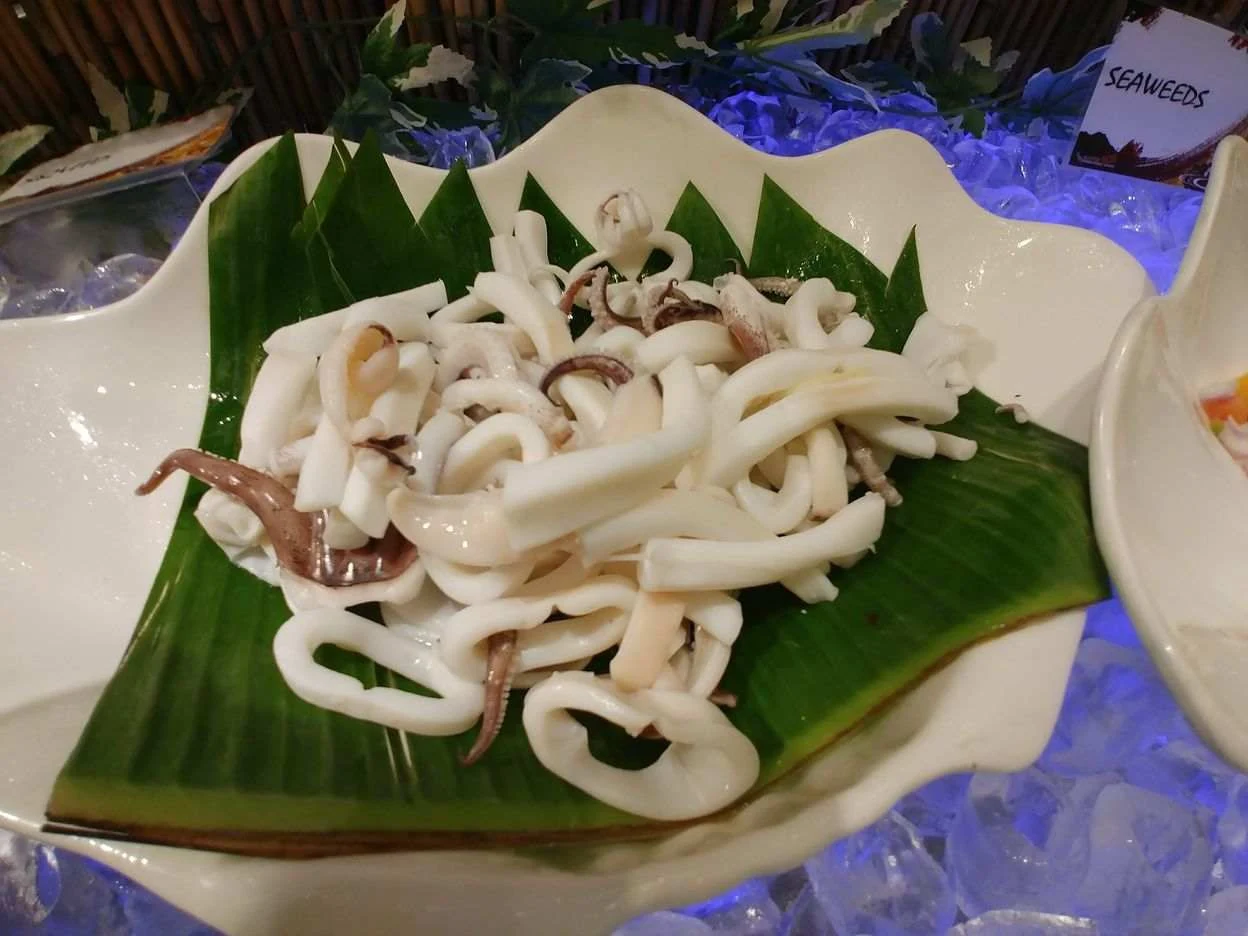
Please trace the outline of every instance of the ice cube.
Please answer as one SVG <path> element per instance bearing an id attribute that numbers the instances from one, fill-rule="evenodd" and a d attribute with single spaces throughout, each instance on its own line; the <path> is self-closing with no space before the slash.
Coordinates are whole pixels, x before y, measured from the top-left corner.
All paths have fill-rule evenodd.
<path id="1" fill-rule="evenodd" d="M 777 96 L 744 91 L 725 99 L 711 109 L 708 116 L 723 129 L 757 149 L 771 153 L 779 152 L 782 147 L 782 138 L 790 137 L 790 127 L 788 111 Z"/>
<path id="2" fill-rule="evenodd" d="M 768 885 L 768 891 L 771 899 L 783 915 L 787 914 L 799 898 L 811 888 L 804 867 L 800 866 L 773 877 Z"/>
<path id="3" fill-rule="evenodd" d="M 1226 875 L 1232 883 L 1248 885 L 1248 777 L 1239 774 L 1233 782 L 1226 808 L 1217 823 L 1217 835 Z"/>
<path id="4" fill-rule="evenodd" d="M 493 142 L 481 128 L 476 126 L 469 126 L 459 129 L 420 129 L 408 131 L 409 137 L 425 150 L 425 161 L 434 168 L 448 169 L 461 159 L 470 168 L 484 165 L 494 161 L 496 157 Z"/>
<path id="5" fill-rule="evenodd" d="M 905 797 L 896 805 L 895 810 L 915 827 L 923 838 L 942 838 L 948 834 L 960 804 L 971 781 L 971 774 L 952 774 L 929 783 Z"/>
<path id="6" fill-rule="evenodd" d="M 1191 731 L 1145 651 L 1121 646 L 1094 638 L 1083 641 L 1072 670 L 1063 706 L 1054 733 L 1038 764 L 1047 771 L 1070 777 L 1117 770 L 1138 752 L 1183 737 L 1191 737 Z"/>
<path id="7" fill-rule="evenodd" d="M 123 254 L 108 259 L 93 269 L 87 276 L 78 301 L 78 309 L 83 310 L 99 308 L 117 301 L 134 293 L 152 277 L 161 266 L 161 261 L 137 254 Z"/>
<path id="8" fill-rule="evenodd" d="M 1019 185 L 1005 185 L 998 188 L 978 187 L 975 197 L 977 202 L 988 211 L 1003 217 L 1018 220 L 1034 220 L 1040 218 L 1043 213 L 1036 195 L 1027 188 Z"/>
<path id="9" fill-rule="evenodd" d="M 814 892 L 835 929 L 840 933 L 876 936 L 942 936 L 956 917 L 955 899 L 945 872 L 924 848 L 914 827 L 895 812 L 826 850 L 805 864 Z"/>
<path id="10" fill-rule="evenodd" d="M 123 875 L 91 859 L 66 851 L 60 851 L 0 830 L 0 934 L 37 933 L 102 936 L 218 936 L 217 931 L 187 915 L 142 888 Z"/>
<path id="11" fill-rule="evenodd" d="M 681 908 L 681 912 L 701 920 L 715 932 L 732 936 L 772 936 L 780 926 L 781 912 L 772 899 L 766 879 L 751 879 L 728 892 L 701 904 Z"/>
<path id="12" fill-rule="evenodd" d="M 1087 811 L 1064 784 L 1034 768 L 1014 774 L 977 774 L 971 781 L 948 839 L 946 861 L 963 911 L 972 918 L 994 909 L 1032 910 L 1072 914 L 1071 891 L 1082 879 L 1087 860 L 1086 836 L 1082 819 Z"/>
<path id="13" fill-rule="evenodd" d="M 1084 638 L 1097 638 L 1128 647 L 1143 647 L 1126 610 L 1118 599 L 1114 598 L 1091 606 L 1086 610 Z"/>
<path id="14" fill-rule="evenodd" d="M 1203 936 L 1243 936 L 1248 930 L 1248 886 L 1238 886 L 1217 893 L 1210 899 L 1206 908 Z"/>
<path id="15" fill-rule="evenodd" d="M 13 289 L 0 312 L 0 317 L 8 319 L 30 318 L 50 316 L 72 311 L 77 300 L 77 287 L 55 286 L 27 290 Z"/>
<path id="16" fill-rule="evenodd" d="M 986 184 L 993 178 L 999 178 L 1003 172 L 1009 176 L 1011 168 L 1007 159 L 1002 157 L 999 148 L 985 141 L 968 137 L 952 145 L 952 154 L 956 160 L 954 172 L 959 181 L 969 190 L 973 191 Z"/>
<path id="17" fill-rule="evenodd" d="M 1229 879 L 1224 860 L 1219 857 L 1214 863 L 1211 875 L 1211 887 L 1212 893 L 1216 893 L 1234 886 L 1234 882 Z"/>
<path id="18" fill-rule="evenodd" d="M 1086 874 L 1078 889 L 1076 900 L 1077 914 L 1093 918 L 1104 933 L 1137 936 L 1174 936 L 1198 931 L 1200 908 L 1211 887 L 1212 858 L 1208 823 L 1164 796 L 1123 783 L 1107 785 L 1097 796 L 1088 822 L 1089 854 Z"/>
<path id="19" fill-rule="evenodd" d="M 785 915 L 780 932 L 781 936 L 837 936 L 837 933 L 815 894 L 812 886 L 807 885 L 799 894 Z"/>
<path id="20" fill-rule="evenodd" d="M 98 863 L 74 854 L 62 851 L 57 853 L 58 895 L 45 924 L 49 932 L 76 933 L 90 933 L 94 936 L 129 936 L 138 931 L 127 918 L 124 900 L 136 886 L 125 877 Z"/>
<path id="21" fill-rule="evenodd" d="M 1219 814 L 1226 808 L 1228 795 L 1235 776 L 1233 770 L 1202 743 L 1194 739 L 1180 738 L 1139 754 L 1128 763 L 1125 772 L 1126 779 L 1134 785 L 1165 795 L 1189 809 L 1203 808 Z"/>
<path id="22" fill-rule="evenodd" d="M 948 931 L 948 936 L 1098 936 L 1098 930 L 1094 922 L 1088 919 L 1030 911 L 1008 910 L 994 910 L 961 924 Z"/>
<path id="23" fill-rule="evenodd" d="M 55 854 L 45 846 L 0 828 L 0 932 L 8 932 L 42 923 L 48 916 L 55 901 L 59 887 L 56 880 Z"/>

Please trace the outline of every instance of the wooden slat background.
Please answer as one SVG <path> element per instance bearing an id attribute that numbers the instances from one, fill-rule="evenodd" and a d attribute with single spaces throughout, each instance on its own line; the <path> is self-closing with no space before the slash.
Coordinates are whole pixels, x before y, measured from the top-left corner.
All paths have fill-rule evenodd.
<path id="1" fill-rule="evenodd" d="M 116 83 L 132 79 L 170 92 L 177 107 L 205 98 L 206 91 L 242 84 L 256 89 L 235 131 L 243 144 L 289 129 L 322 131 L 345 89 L 359 77 L 356 53 L 371 21 L 383 13 L 387 0 L 0 0 L 0 132 L 36 122 L 54 126 L 41 154 L 61 153 L 89 139 L 88 126 L 97 118 L 85 76 L 88 62 Z M 997 50 L 1018 49 L 1023 53 L 1013 76 L 1018 82 L 1041 67 L 1067 68 L 1088 50 L 1110 39 L 1127 0 L 911 0 L 899 21 L 871 46 L 844 51 L 827 64 L 837 67 L 866 58 L 906 59 L 909 54 L 908 23 L 915 14 L 931 11 L 941 14 L 958 40 L 990 35 Z M 444 43 L 473 56 L 485 40 L 504 62 L 513 52 L 463 19 L 480 20 L 506 9 L 506 0 L 409 0 L 411 37 Z M 634 17 L 671 24 L 705 39 L 721 27 L 736 0 L 616 0 L 605 13 L 609 18 Z M 1171 6 L 1235 27 L 1248 26 L 1248 0 L 1176 0 Z M 825 0 L 824 8 L 836 14 L 857 0 Z"/>

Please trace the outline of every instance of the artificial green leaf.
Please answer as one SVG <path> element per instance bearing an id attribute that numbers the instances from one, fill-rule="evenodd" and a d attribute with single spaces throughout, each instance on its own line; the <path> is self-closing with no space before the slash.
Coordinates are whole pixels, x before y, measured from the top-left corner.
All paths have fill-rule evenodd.
<path id="1" fill-rule="evenodd" d="M 391 79 L 391 84 L 399 90 L 408 91 L 428 87 L 444 81 L 454 81 L 464 87 L 469 87 L 474 79 L 474 64 L 471 59 L 443 45 L 429 46 L 412 46 L 404 65 L 404 70 Z"/>
<path id="2" fill-rule="evenodd" d="M 986 128 L 986 114 L 982 109 L 976 108 L 969 108 L 961 112 L 962 122 L 962 127 L 968 132 L 976 137 L 982 137 Z"/>
<path id="3" fill-rule="evenodd" d="M 541 30 L 556 28 L 570 21 L 581 18 L 589 8 L 589 0 L 511 0 L 506 11 L 528 26 Z"/>
<path id="4" fill-rule="evenodd" d="M 88 84 L 99 113 L 104 119 L 101 137 L 127 132 L 131 129 L 130 122 L 129 107 L 124 94 L 103 75 L 93 63 L 88 62 L 86 67 Z"/>
<path id="5" fill-rule="evenodd" d="M 759 29 L 761 35 L 770 35 L 776 31 L 788 5 L 790 0 L 768 0 L 766 11 L 760 23 Z"/>
<path id="6" fill-rule="evenodd" d="M 412 93 L 405 93 L 400 96 L 396 95 L 396 102 L 403 106 L 405 115 L 414 115 L 425 124 L 430 124 L 443 129 L 458 129 L 490 122 L 489 112 L 477 107 L 472 107 L 461 101 L 443 100 L 433 97 L 425 97 Z M 410 150 L 415 148 L 409 145 L 405 147 Z"/>
<path id="7" fill-rule="evenodd" d="M 869 90 L 887 93 L 909 93 L 931 98 L 921 82 L 901 65 L 892 61 L 867 61 L 850 65 L 842 70 L 843 74 L 853 82 Z"/>
<path id="8" fill-rule="evenodd" d="M 454 299 L 466 294 L 477 273 L 493 268 L 489 243 L 493 233 L 475 192 L 465 164 L 461 161 L 454 165 L 437 193 L 420 217 L 419 228 L 425 237 L 435 277 L 444 280 L 449 298 Z"/>
<path id="9" fill-rule="evenodd" d="M 140 82 L 126 82 L 124 96 L 127 108 L 129 129 L 135 130 L 157 125 L 168 110 L 170 97 L 167 91 L 159 90 Z"/>
<path id="10" fill-rule="evenodd" d="M 508 150 L 530 136 L 566 107 L 589 91 L 585 83 L 592 70 L 581 62 L 541 59 L 525 65 L 517 81 L 495 70 L 486 70 L 481 77 L 480 87 L 483 103 L 497 114 L 502 134 L 502 147 Z"/>
<path id="11" fill-rule="evenodd" d="M 399 96 L 379 77 L 364 73 L 356 90 L 344 98 L 331 118 L 329 129 L 336 134 L 353 141 L 361 141 L 370 130 L 377 135 L 384 154 L 410 159 L 413 149 L 408 131 L 426 126 L 427 118 Z"/>
<path id="12" fill-rule="evenodd" d="M 137 82 L 127 82 L 125 86 L 125 96 L 127 104 L 130 126 L 132 130 L 150 126 L 154 120 L 155 90 L 151 86 Z"/>
<path id="13" fill-rule="evenodd" d="M 52 128 L 46 125 L 29 125 L 0 135 L 0 176 L 4 176 L 27 153 L 39 145 Z"/>
<path id="14" fill-rule="evenodd" d="M 987 37 L 955 45 L 938 13 L 924 13 L 915 17 L 911 24 L 911 42 L 925 95 L 934 101 L 941 111 L 963 117 L 963 126 L 978 137 L 983 133 L 984 114 L 968 112 L 976 103 L 997 91 L 1018 58 L 1018 52 L 1006 53 L 993 61 L 991 40 Z"/>
<path id="15" fill-rule="evenodd" d="M 997 72 L 1003 75 L 1011 70 L 1018 61 L 1020 54 L 1017 50 L 1008 52 L 994 58 L 993 54 L 991 37 L 984 36 L 978 39 L 964 42 L 960 44 L 957 59 L 967 59 L 974 65 Z"/>
<path id="16" fill-rule="evenodd" d="M 875 100 L 863 81 L 843 79 L 826 71 L 818 60 L 817 52 L 867 43 L 880 34 L 896 17 L 907 0 L 866 0 L 831 21 L 766 33 L 763 20 L 759 19 L 759 36 L 738 43 L 735 55 L 747 68 L 755 58 L 771 83 L 796 93 L 808 93 L 812 86 L 835 102 L 876 108 Z M 810 9 L 800 2 L 790 15 L 800 18 Z"/>
<path id="17" fill-rule="evenodd" d="M 690 182 L 683 191 L 665 228 L 681 235 L 692 244 L 697 244 L 699 249 L 694 252 L 694 264 L 689 279 L 710 283 L 719 276 L 744 267 L 744 260 L 738 247 L 718 216 L 697 187 Z M 643 270 L 643 275 L 652 275 L 667 267 L 670 258 L 656 250 L 648 259 Z"/>
<path id="18" fill-rule="evenodd" d="M 961 43 L 961 49 L 975 61 L 986 67 L 992 64 L 992 48 L 991 37 L 986 36 Z"/>
<path id="19" fill-rule="evenodd" d="M 954 50 L 941 16 L 932 12 L 916 14 L 911 21 L 910 32 L 911 46 L 917 65 L 928 72 L 939 73 L 952 71 L 953 67 Z"/>
<path id="20" fill-rule="evenodd" d="M 457 762 L 472 738 L 416 737 L 323 711 L 300 701 L 285 687 L 272 656 L 272 635 L 288 615 L 281 593 L 230 564 L 191 513 L 202 486 L 191 484 L 133 642 L 56 782 L 49 817 L 159 841 L 268 854 L 329 854 L 419 844 L 502 843 L 657 833 L 667 828 L 600 804 L 546 772 L 531 754 L 519 717 L 520 695 L 490 753 L 468 770 Z M 800 608 L 776 588 L 745 593 L 746 620 L 724 683 L 740 700 L 728 716 L 759 746 L 763 784 L 789 770 L 969 645 L 1047 612 L 1094 601 L 1106 592 L 1089 520 L 1085 449 L 1044 430 L 996 415 L 994 402 L 972 391 L 949 429 L 979 441 L 980 453 L 969 462 L 900 460 L 890 470 L 906 501 L 891 512 L 874 555 L 836 577 L 842 593 L 835 603 Z M 228 456 L 237 452 L 239 417 L 269 331 L 302 315 L 297 296 L 310 259 L 292 233 L 306 215 L 293 143 L 287 138 L 240 178 L 209 210 L 213 380 L 201 445 Z M 859 308 L 885 337 L 906 332 L 925 307 L 919 277 L 921 233 L 909 240 L 890 279 L 819 225 L 769 180 L 764 186 L 750 269 L 757 275 L 825 276 L 859 294 Z M 364 244 L 394 241 L 402 232 L 403 212 L 380 212 L 378 168 L 386 168 L 375 148 L 360 150 L 337 182 L 318 187 L 330 203 L 317 233 Z M 444 245 L 481 221 L 470 179 L 452 172 L 417 224 Z M 527 205 L 545 213 L 556 263 L 584 241 L 532 180 Z M 654 748 L 612 732 L 594 732 L 592 747 L 602 758 L 634 766 L 653 756 Z M 368 685 L 411 687 L 353 654 L 327 652 L 317 658 Z M 695 254 L 718 255 L 727 247 L 713 224 L 685 227 Z M 682 215 L 703 216 L 706 203 L 689 190 Z M 421 260 L 410 252 L 396 261 L 406 267 Z"/>
<path id="21" fill-rule="evenodd" d="M 881 92 L 918 94 L 931 100 L 943 114 L 960 115 L 997 90 L 1019 57 L 1016 52 L 1007 53 L 993 60 L 991 39 L 985 38 L 955 45 L 939 14 L 929 12 L 916 15 L 911 22 L 911 42 L 918 73 L 912 76 L 894 62 L 868 62 L 849 66 L 844 73 L 854 82 Z M 982 135 L 982 115 L 968 115 L 963 124 L 978 135 Z"/>
<path id="22" fill-rule="evenodd" d="M 360 68 L 362 74 L 375 76 L 385 82 L 403 76 L 413 68 L 426 65 L 431 47 L 427 42 L 406 46 L 398 36 L 405 17 L 406 0 L 395 0 L 365 39 L 361 52 Z"/>
<path id="23" fill-rule="evenodd" d="M 585 16 L 561 22 L 558 26 L 539 32 L 525 48 L 524 56 L 526 61 L 545 59 L 571 59 L 586 65 L 595 66 L 610 63 L 666 68 L 713 55 L 713 50 L 700 40 L 678 32 L 671 26 L 646 23 L 638 19 L 622 19 L 613 23 L 602 23 L 592 16 Z"/>
<path id="24" fill-rule="evenodd" d="M 756 4 L 751 0 L 739 0 L 732 7 L 733 17 L 714 38 L 714 44 L 718 46 L 740 43 L 759 35 L 761 22 L 767 11 L 762 4 Z"/>
<path id="25" fill-rule="evenodd" d="M 831 21 L 787 30 L 744 42 L 741 47 L 748 52 L 761 53 L 782 49 L 792 52 L 835 49 L 865 44 L 877 37 L 894 21 L 908 0 L 864 0 Z"/>
<path id="26" fill-rule="evenodd" d="M 764 64 L 773 59 L 782 60 L 785 68 L 774 73 L 771 80 L 778 85 L 800 93 L 804 91 L 803 85 L 817 87 L 823 95 L 833 102 L 846 105 L 864 105 L 873 109 L 877 107 L 874 97 L 861 82 L 849 81 L 830 74 L 818 63 L 815 51 L 779 50 L 768 57 Z"/>
<path id="27" fill-rule="evenodd" d="M 1033 121 L 1042 120 L 1047 127 L 1048 133 L 1056 138 L 1070 139 L 1080 119 L 1086 110 L 1102 69 L 1109 46 L 1103 46 L 1089 52 L 1072 68 L 1056 73 L 1046 68 L 1032 75 L 1027 81 L 1016 109 L 1008 109 L 1002 114 L 1007 128 L 1014 132 L 1028 131 Z"/>
<path id="28" fill-rule="evenodd" d="M 969 104 L 996 91 L 1004 79 L 1004 73 L 990 67 L 983 66 L 969 58 L 960 59 L 956 69 L 923 75 L 925 87 L 942 108 L 948 109 L 958 105 Z"/>
<path id="29" fill-rule="evenodd" d="M 152 124 L 160 124 L 168 111 L 170 100 L 170 96 L 167 91 L 156 89 L 154 93 L 151 111 L 150 110 Z"/>

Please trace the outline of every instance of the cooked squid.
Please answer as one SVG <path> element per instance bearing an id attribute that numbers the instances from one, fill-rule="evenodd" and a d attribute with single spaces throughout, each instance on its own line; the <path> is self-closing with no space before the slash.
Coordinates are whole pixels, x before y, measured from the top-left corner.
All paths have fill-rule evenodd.
<path id="1" fill-rule="evenodd" d="M 479 272 L 467 295 L 449 302 L 442 282 L 360 303 L 280 329 L 271 336 L 242 420 L 239 463 L 184 449 L 165 460 L 140 494 L 181 468 L 213 485 L 195 510 L 198 521 L 235 563 L 281 587 L 294 613 L 273 638 L 275 660 L 291 691 L 311 704 L 403 731 L 466 736 L 460 759 L 471 770 L 506 726 L 524 732 L 539 761 L 565 781 L 614 806 L 655 820 L 685 820 L 725 808 L 752 788 L 760 773 L 756 748 L 719 708 L 737 697 L 720 687 L 744 620 L 738 590 L 778 582 L 807 603 L 836 600 L 835 575 L 869 558 L 903 492 L 887 476 L 896 458 L 972 458 L 976 443 L 932 428 L 953 418 L 971 381 L 964 358 L 972 333 L 925 313 L 899 355 L 868 348 L 873 325 L 855 312 L 856 299 L 827 279 L 747 278 L 737 271 L 707 283 L 690 279 L 694 256 L 683 236 L 657 228 L 641 195 L 629 189 L 609 194 L 595 214 L 596 249 L 565 271 L 549 262 L 546 221 L 534 212 L 518 212 L 512 229 L 491 239 L 492 270 Z M 669 747 L 652 766 L 632 772 L 597 761 L 574 711 L 594 714 L 637 735 L 665 739 Z M 363 685 L 313 658 L 323 643 L 349 649 L 420 685 L 429 695 Z M 667 268 L 649 277 L 616 275 L 639 266 L 654 249 L 670 257 Z M 568 324 L 575 304 L 590 308 L 595 324 L 575 339 Z M 384 625 L 347 609 L 379 600 Z M 591 660 L 608 653 L 605 674 L 581 672 Z"/>

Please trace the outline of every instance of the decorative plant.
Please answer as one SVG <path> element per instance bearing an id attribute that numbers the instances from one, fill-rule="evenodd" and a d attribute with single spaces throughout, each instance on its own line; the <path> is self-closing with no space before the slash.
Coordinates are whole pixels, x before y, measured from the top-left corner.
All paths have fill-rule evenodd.
<path id="1" fill-rule="evenodd" d="M 756 80 L 761 79 L 791 92 L 804 93 L 819 91 L 838 103 L 876 107 L 869 86 L 828 73 L 816 60 L 819 54 L 868 43 L 882 34 L 905 8 L 907 0 L 865 0 L 834 19 L 829 19 L 820 3 L 791 3 L 786 0 L 771 0 L 765 9 L 758 9 L 750 0 L 738 5 L 738 18 L 718 39 L 722 56 L 732 59 L 738 70 Z"/>
<path id="2" fill-rule="evenodd" d="M 331 130 L 345 137 L 359 141 L 369 128 L 379 134 L 384 150 L 394 155 L 415 156 L 421 154 L 411 133 L 428 124 L 428 116 L 414 109 L 407 101 L 409 92 L 443 80 L 453 80 L 467 87 L 474 81 L 473 62 L 445 47 L 425 43 L 406 45 L 399 36 L 405 15 L 406 0 L 398 0 L 367 35 L 360 54 L 361 78 L 358 86 L 340 105 L 331 120 Z M 451 107 L 440 115 L 446 124 L 462 124 L 462 108 Z"/>
<path id="3" fill-rule="evenodd" d="M 16 130 L 0 135 L 0 178 L 9 173 L 25 155 L 36 147 L 52 129 L 49 125 L 28 125 Z"/>
<path id="4" fill-rule="evenodd" d="M 1100 47 L 1089 52 L 1072 68 L 1058 72 L 1046 68 L 1030 77 L 1024 87 L 1017 107 L 1005 110 L 1002 120 L 1006 128 L 1017 132 L 1025 128 L 1034 136 L 1046 129 L 1050 135 L 1060 139 L 1072 138 L 1092 96 L 1109 47 Z"/>
<path id="5" fill-rule="evenodd" d="M 92 64 L 88 62 L 87 69 L 89 87 L 103 122 L 103 127 L 91 126 L 90 131 L 92 141 L 96 141 L 146 127 L 157 125 L 167 116 L 170 100 L 169 93 L 138 82 L 126 82 L 123 89 L 115 86 Z"/>
<path id="6" fill-rule="evenodd" d="M 522 141 L 565 106 L 594 87 L 627 79 L 630 69 L 647 69 L 656 83 L 676 84 L 685 77 L 679 66 L 696 65 L 701 85 L 727 94 L 750 89 L 847 107 L 940 116 L 976 135 L 983 134 L 989 109 L 1016 130 L 1053 125 L 1058 135 L 1069 136 L 1090 95 L 1104 52 L 1100 49 L 1066 72 L 1041 71 L 1020 91 L 1000 93 L 1019 56 L 1015 51 L 995 56 L 988 37 L 956 44 L 938 15 L 921 13 L 910 23 L 914 66 L 871 60 L 832 75 L 819 61 L 822 54 L 871 42 L 895 21 L 908 0 L 866 0 L 833 18 L 821 0 L 737 0 L 732 21 L 708 43 L 664 25 L 633 19 L 603 22 L 600 9 L 608 0 L 512 0 L 505 13 L 483 20 L 462 21 L 519 53 L 516 63 L 506 68 L 483 41 L 476 62 L 443 46 L 407 43 L 400 37 L 407 2 L 398 0 L 369 34 L 361 53 L 361 81 L 335 112 L 329 130 L 358 141 L 369 128 L 379 134 L 385 152 L 427 162 L 452 134 L 458 153 L 474 150 L 485 159 Z M 420 89 L 447 79 L 471 89 L 468 101 L 446 101 L 416 94 Z"/>
<path id="7" fill-rule="evenodd" d="M 92 142 L 163 124 L 187 112 L 172 110 L 169 92 L 139 82 L 127 81 L 119 89 L 89 61 L 86 66 L 89 86 L 103 125 L 89 127 Z M 251 97 L 252 89 L 243 87 L 225 89 L 212 100 L 192 102 L 190 113 L 198 112 L 200 104 L 205 109 L 214 105 L 229 104 L 241 109 Z"/>
<path id="8" fill-rule="evenodd" d="M 994 96 L 1016 63 L 1019 52 L 1008 52 L 994 59 L 990 38 L 982 38 L 954 45 L 939 14 L 925 13 L 913 18 L 911 25 L 911 43 L 916 64 L 913 75 L 894 62 L 869 62 L 846 69 L 846 75 L 854 81 L 877 92 L 914 94 L 929 101 L 940 114 L 960 121 L 964 129 L 981 136 L 985 126 L 985 107 L 996 102 Z"/>
<path id="9" fill-rule="evenodd" d="M 1107 46 L 1090 51 L 1071 69 L 1055 72 L 1047 68 L 1030 77 L 1020 93 L 999 94 L 1000 88 L 1019 59 L 1016 50 L 994 57 L 990 39 L 986 37 L 954 45 L 939 15 L 926 12 L 911 20 L 911 43 L 916 65 L 913 74 L 895 62 L 868 62 L 845 69 L 846 77 L 878 94 L 910 93 L 928 101 L 941 116 L 960 121 L 963 128 L 978 136 L 984 132 L 987 111 L 994 110 L 1007 128 L 1014 131 L 1029 130 L 1037 134 L 1045 129 L 1056 138 L 1069 138 L 1088 104 L 1107 51 Z"/>

